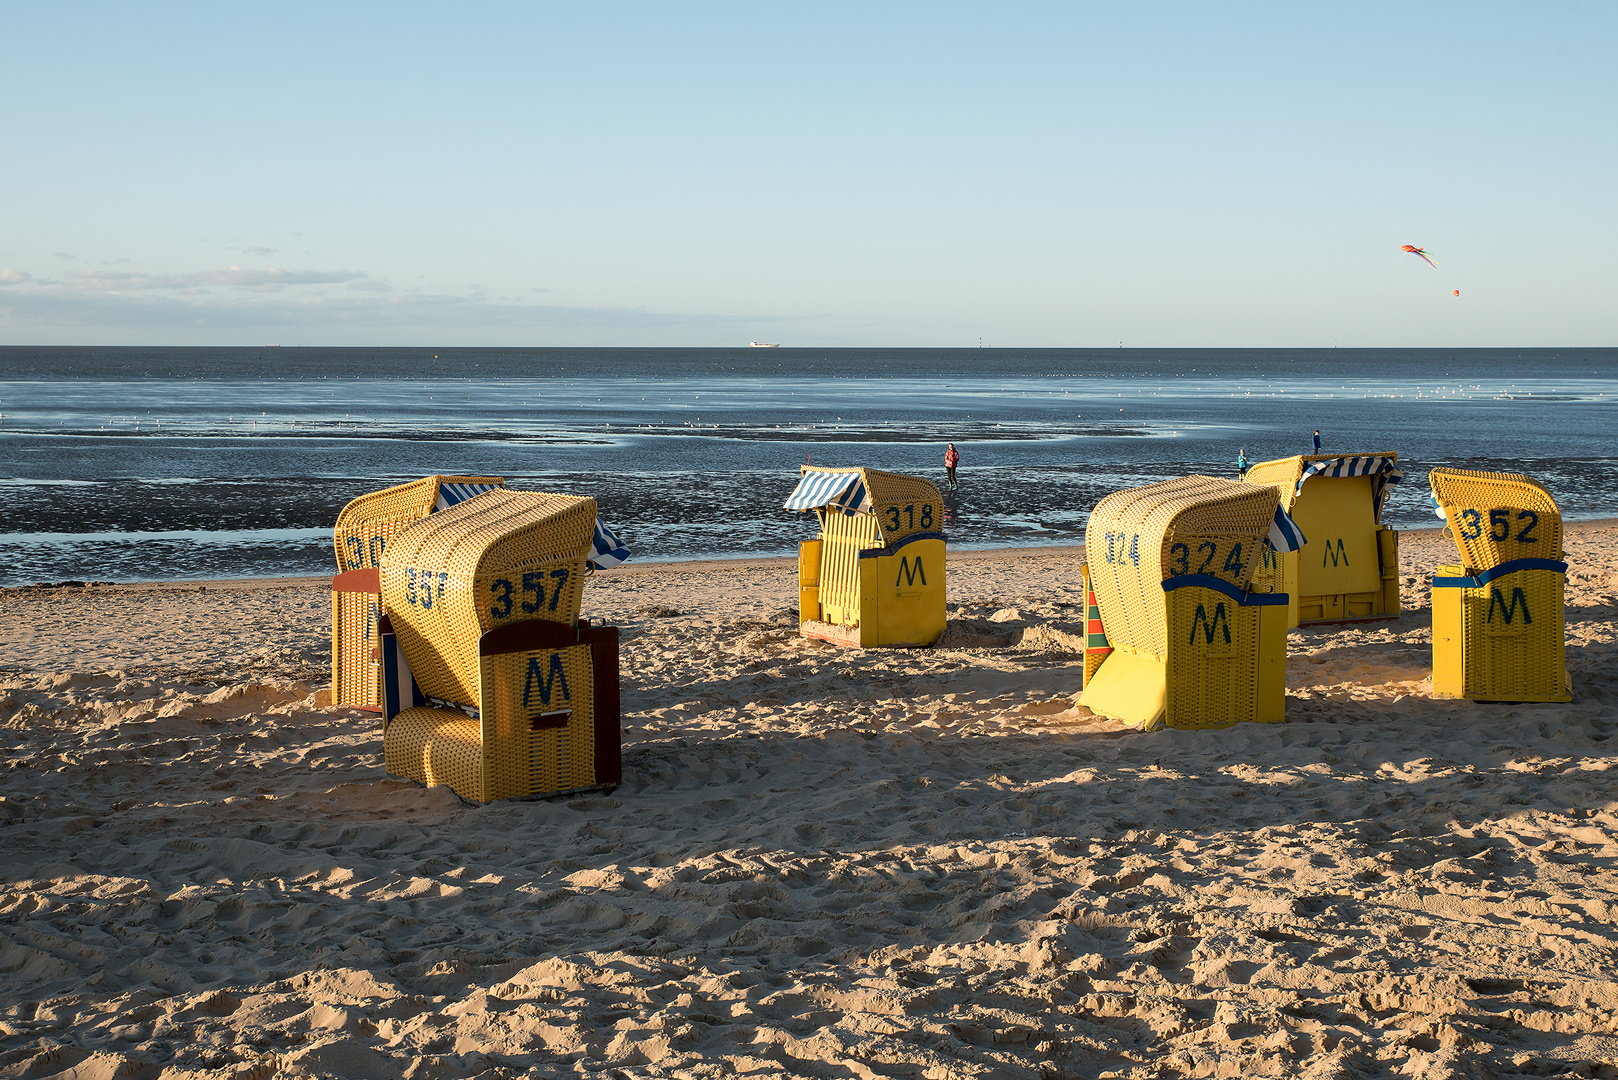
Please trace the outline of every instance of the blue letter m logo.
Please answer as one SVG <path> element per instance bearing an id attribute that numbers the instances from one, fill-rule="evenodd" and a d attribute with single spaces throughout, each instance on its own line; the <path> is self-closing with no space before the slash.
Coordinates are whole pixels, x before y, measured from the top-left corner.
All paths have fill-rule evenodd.
<path id="1" fill-rule="evenodd" d="M 900 570 L 895 582 L 896 587 L 902 583 L 914 585 L 918 578 L 922 585 L 927 585 L 926 581 L 922 561 L 918 555 L 913 568 L 907 556 L 902 556 Z"/>
<path id="2" fill-rule="evenodd" d="M 1335 548 L 1331 541 L 1327 541 L 1325 547 L 1325 553 L 1323 557 L 1322 566 L 1326 566 L 1327 558 L 1332 566 L 1338 566 L 1340 561 L 1341 566 L 1348 566 L 1349 562 L 1344 545 L 1344 541 L 1340 538 L 1335 541 Z"/>
<path id="3" fill-rule="evenodd" d="M 1495 587 L 1491 591 L 1491 595 L 1486 622 L 1492 624 L 1497 603 L 1503 615 L 1503 620 L 1506 625 L 1512 625 L 1518 603 L 1522 604 L 1522 614 L 1525 625 L 1532 622 L 1525 594 L 1521 587 L 1514 587 L 1509 605 L 1508 605 L 1499 588 Z"/>
<path id="4" fill-rule="evenodd" d="M 1223 643 L 1230 644 L 1232 640 L 1225 607 L 1222 601 L 1217 604 L 1213 618 L 1209 620 L 1204 606 L 1200 603 L 1196 610 L 1188 644 L 1195 644 L 1199 626 L 1204 630 L 1206 644 L 1213 644 L 1216 631 L 1223 630 Z"/>
<path id="5" fill-rule="evenodd" d="M 559 653 L 551 653 L 548 673 L 541 672 L 538 656 L 530 656 L 525 685 L 523 699 L 523 708 L 529 708 L 530 697 L 536 683 L 539 687 L 542 704 L 549 705 L 551 701 L 553 684 L 559 680 L 562 700 L 570 700 L 570 695 L 565 674 Z"/>

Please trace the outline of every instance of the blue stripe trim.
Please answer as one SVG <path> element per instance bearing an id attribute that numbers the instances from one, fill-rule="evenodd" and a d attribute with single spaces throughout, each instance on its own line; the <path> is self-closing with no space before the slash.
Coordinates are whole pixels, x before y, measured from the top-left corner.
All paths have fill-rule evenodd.
<path id="1" fill-rule="evenodd" d="M 591 553 L 587 557 L 589 562 L 595 566 L 604 569 L 616 566 L 632 557 L 632 551 L 624 545 L 610 528 L 598 516 L 595 521 Z"/>
<path id="2" fill-rule="evenodd" d="M 922 540 L 937 540 L 947 542 L 945 533 L 934 531 L 914 533 L 884 548 L 862 549 L 858 554 L 859 559 L 886 557 L 894 554 L 907 545 Z"/>
<path id="3" fill-rule="evenodd" d="M 1548 559 L 1526 558 L 1506 562 L 1471 577 L 1432 577 L 1432 588 L 1479 588 L 1504 575 L 1520 571 L 1534 569 L 1549 570 L 1566 575 L 1567 563 Z"/>
<path id="4" fill-rule="evenodd" d="M 1324 475 L 1331 477 L 1353 477 L 1363 475 L 1379 476 L 1383 485 L 1402 482 L 1404 475 L 1393 458 L 1378 455 L 1343 456 L 1342 457 L 1312 462 L 1306 466 L 1295 487 L 1294 496 L 1300 495 L 1305 482 L 1313 476 Z"/>
<path id="5" fill-rule="evenodd" d="M 434 509 L 446 509 L 484 493 L 503 487 L 503 485 L 485 484 L 467 484 L 447 482 L 441 482 Z"/>
<path id="6" fill-rule="evenodd" d="M 1281 593 L 1253 594 L 1248 592 L 1212 575 L 1186 574 L 1163 579 L 1162 586 L 1165 593 L 1182 588 L 1193 587 L 1206 588 L 1223 593 L 1242 606 L 1265 606 L 1286 605 L 1289 601 L 1289 594 Z"/>
<path id="7" fill-rule="evenodd" d="M 859 471 L 823 473 L 816 472 L 804 474 L 784 505 L 784 509 L 802 511 L 834 506 L 849 516 L 857 513 L 865 499 L 864 485 Z"/>

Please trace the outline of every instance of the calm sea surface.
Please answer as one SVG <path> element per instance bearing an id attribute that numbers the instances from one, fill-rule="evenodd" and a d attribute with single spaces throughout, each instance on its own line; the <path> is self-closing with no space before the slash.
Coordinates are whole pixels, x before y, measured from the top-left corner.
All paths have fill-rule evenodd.
<path id="1" fill-rule="evenodd" d="M 595 496 L 605 518 L 642 559 L 785 554 L 813 533 L 813 518 L 780 509 L 802 464 L 865 465 L 941 478 L 945 440 L 960 448 L 962 489 L 946 511 L 952 546 L 979 547 L 1079 543 L 1089 509 L 1107 492 L 1194 472 L 1232 477 L 1239 450 L 1255 461 L 1308 451 L 1312 429 L 1321 428 L 1326 451 L 1397 451 L 1408 474 L 1386 514 L 1394 524 L 1433 525 L 1424 473 L 1432 464 L 1527 472 L 1552 490 L 1568 519 L 1618 515 L 1618 350 L 1231 350 L 199 349 L 13 348 L 0 348 L 0 586 L 44 581 L 201 579 L 334 572 L 331 527 L 339 508 L 356 495 L 432 473 L 504 476 L 512 487 Z"/>

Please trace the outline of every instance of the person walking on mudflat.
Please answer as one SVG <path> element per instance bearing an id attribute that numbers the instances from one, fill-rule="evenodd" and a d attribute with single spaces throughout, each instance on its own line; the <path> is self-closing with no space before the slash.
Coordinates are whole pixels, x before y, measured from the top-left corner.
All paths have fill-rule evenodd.
<path id="1" fill-rule="evenodd" d="M 1237 463 L 1238 469 L 1238 479 L 1244 479 L 1249 467 L 1249 462 L 1245 454 L 1244 447 L 1240 452 Z"/>
<path id="2" fill-rule="evenodd" d="M 950 491 L 958 488 L 956 473 L 960 455 L 952 442 L 947 444 L 944 460 L 947 476 L 947 484 Z"/>
<path id="3" fill-rule="evenodd" d="M 1315 429 L 1313 436 L 1313 450 L 1315 454 L 1319 454 L 1321 450 L 1321 435 L 1319 429 Z"/>

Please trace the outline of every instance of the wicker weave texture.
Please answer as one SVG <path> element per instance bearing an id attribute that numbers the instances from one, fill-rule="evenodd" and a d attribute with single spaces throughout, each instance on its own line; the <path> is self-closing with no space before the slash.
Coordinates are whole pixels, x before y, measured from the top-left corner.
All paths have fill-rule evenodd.
<path id="1" fill-rule="evenodd" d="M 456 710 L 431 705 L 403 710 L 389 723 L 384 734 L 384 755 L 386 771 L 390 774 L 410 778 L 429 786 L 444 784 L 463 797 L 481 802 L 489 801 L 484 781 L 483 750 L 479 721 Z"/>
<path id="2" fill-rule="evenodd" d="M 1206 574 L 1245 590 L 1271 524 L 1280 494 L 1276 488 L 1195 475 L 1113 493 L 1100 501 L 1090 515 L 1085 539 L 1097 601 L 1110 643 L 1150 652 L 1160 660 L 1167 659 L 1167 612 L 1162 580 L 1184 574 Z"/>
<path id="3" fill-rule="evenodd" d="M 879 546 L 892 546 L 912 534 L 922 532 L 943 532 L 943 504 L 941 495 L 936 485 L 921 477 L 872 469 L 861 469 L 880 531 Z"/>
<path id="4" fill-rule="evenodd" d="M 594 676 L 589 646 L 579 645 L 564 649 L 509 653 L 482 657 L 483 717 L 486 781 L 489 798 L 508 798 L 557 793 L 595 785 Z"/>
<path id="5" fill-rule="evenodd" d="M 382 703 L 381 666 L 375 654 L 378 641 L 377 626 L 380 618 L 379 597 L 372 593 L 334 592 L 332 596 L 333 608 L 333 705 L 379 709 Z"/>
<path id="6" fill-rule="evenodd" d="M 1562 559 L 1562 519 L 1554 500 L 1547 490 L 1525 475 L 1441 468 L 1434 468 L 1428 473 L 1432 489 L 1445 515 L 1447 533 L 1456 543 L 1465 565 L 1474 571 L 1486 570 L 1510 561 L 1525 558 Z"/>
<path id="7" fill-rule="evenodd" d="M 1553 570 L 1528 569 L 1502 575 L 1481 588 L 1460 590 L 1465 654 L 1465 696 L 1469 698 L 1515 701 L 1567 701 L 1565 647 L 1564 574 Z"/>
<path id="8" fill-rule="evenodd" d="M 1169 726 L 1183 728 L 1205 728 L 1258 720 L 1258 645 L 1261 607 L 1239 606 L 1214 589 L 1180 588 L 1168 594 L 1168 623 L 1174 630 L 1174 646 L 1168 650 L 1166 673 L 1167 682 L 1166 721 Z"/>
<path id="9" fill-rule="evenodd" d="M 1295 455 L 1251 465 L 1245 474 L 1244 482 L 1265 486 L 1276 486 L 1281 492 L 1280 504 L 1289 511 L 1293 498 L 1293 492 L 1307 462 L 1318 459 L 1304 455 Z"/>
<path id="10" fill-rule="evenodd" d="M 334 542 L 339 572 L 365 567 L 379 567 L 387 544 L 400 530 L 432 513 L 443 482 L 500 485 L 504 480 L 497 477 L 472 477 L 433 475 L 401 485 L 362 495 L 348 503 L 339 514 L 334 529 Z"/>
<path id="11" fill-rule="evenodd" d="M 419 686 L 431 697 L 475 707 L 479 697 L 478 641 L 484 632 L 514 620 L 535 619 L 573 624 L 581 608 L 586 556 L 591 549 L 596 511 L 595 499 L 555 494 L 495 490 L 439 512 L 402 531 L 387 548 L 381 572 L 383 602 Z"/>
<path id="12" fill-rule="evenodd" d="M 1254 566 L 1249 586 L 1250 591 L 1260 593 L 1295 592 L 1296 562 L 1295 553 L 1278 552 L 1270 545 L 1262 544 L 1259 558 Z M 1288 555 L 1293 556 L 1290 573 Z"/>

